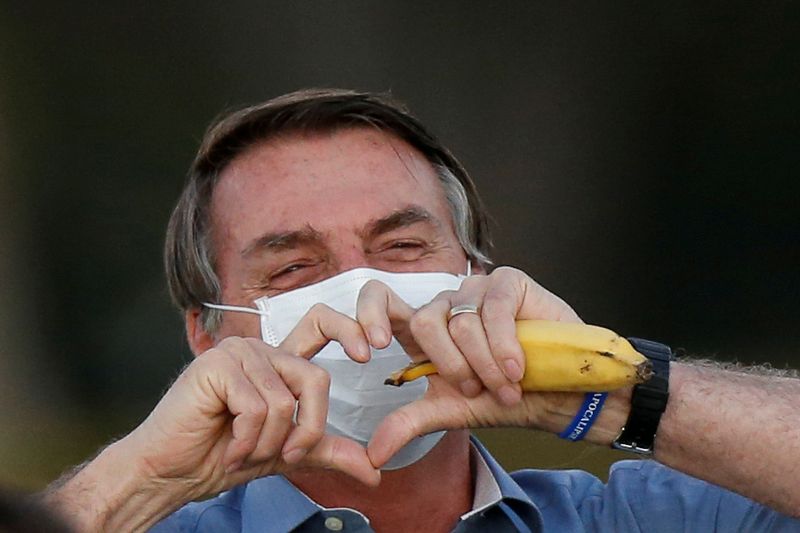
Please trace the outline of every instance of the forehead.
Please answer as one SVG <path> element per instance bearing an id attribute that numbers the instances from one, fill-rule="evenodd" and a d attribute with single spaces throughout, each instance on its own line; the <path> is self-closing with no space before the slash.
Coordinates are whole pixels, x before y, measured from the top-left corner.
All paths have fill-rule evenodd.
<path id="1" fill-rule="evenodd" d="M 275 138 L 256 144 L 234 159 L 223 171 L 212 198 L 212 218 L 217 249 L 240 246 L 261 232 L 294 230 L 309 226 L 325 230 L 339 230 L 358 229 L 362 224 L 412 204 L 421 205 L 448 226 L 451 222 L 443 190 L 432 166 L 421 153 L 399 138 L 374 128 L 360 127 L 324 133 L 300 134 Z"/>

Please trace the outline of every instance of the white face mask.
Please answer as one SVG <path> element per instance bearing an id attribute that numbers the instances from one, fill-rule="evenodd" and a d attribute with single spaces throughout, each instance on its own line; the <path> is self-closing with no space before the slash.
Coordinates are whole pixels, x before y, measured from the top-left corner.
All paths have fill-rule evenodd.
<path id="1" fill-rule="evenodd" d="M 347 357 L 340 343 L 331 341 L 310 360 L 329 372 L 331 379 L 327 431 L 332 434 L 348 437 L 365 446 L 384 417 L 398 408 L 422 397 L 427 389 L 427 380 L 416 380 L 398 388 L 384 385 L 385 378 L 393 371 L 407 365 L 411 360 L 395 338 L 386 349 L 372 349 L 370 362 L 358 363 Z M 367 268 L 357 268 L 337 275 L 320 282 L 272 297 L 263 297 L 255 300 L 256 309 L 223 305 L 203 304 L 211 308 L 260 314 L 262 340 L 273 346 L 278 346 L 315 304 L 322 303 L 343 314 L 355 319 L 358 294 L 368 280 L 376 280 L 385 284 L 411 307 L 418 308 L 428 303 L 441 291 L 458 289 L 464 277 L 445 273 L 393 273 Z M 441 431 L 416 438 L 397 452 L 382 469 L 390 470 L 405 467 L 419 460 L 437 444 L 445 432 Z"/>

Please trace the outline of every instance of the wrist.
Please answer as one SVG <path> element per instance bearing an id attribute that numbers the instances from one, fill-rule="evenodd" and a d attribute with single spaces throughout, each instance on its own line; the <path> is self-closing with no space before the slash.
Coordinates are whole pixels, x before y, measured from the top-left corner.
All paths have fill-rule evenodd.
<path id="1" fill-rule="evenodd" d="M 601 409 L 596 413 L 594 423 L 586 434 L 583 440 L 599 445 L 610 446 L 619 433 L 626 421 L 630 411 L 632 388 L 627 387 L 615 391 L 609 392 Z M 550 392 L 537 394 L 543 399 L 535 423 L 537 428 L 557 434 L 563 432 L 574 419 L 585 399 L 585 393 Z"/>
<path id="2" fill-rule="evenodd" d="M 648 358 L 652 366 L 652 375 L 646 382 L 634 385 L 631 397 L 630 414 L 619 434 L 612 443 L 612 448 L 648 456 L 653 454 L 656 437 L 662 416 L 666 408 L 669 398 L 669 384 L 670 364 L 673 358 L 672 351 L 668 346 L 654 341 L 636 338 L 628 339 L 636 350 Z"/>
<path id="3" fill-rule="evenodd" d="M 115 500 L 121 500 L 125 498 L 128 483 L 115 478 L 112 465 L 118 443 L 113 443 L 101 451 L 95 458 L 73 470 L 65 481 L 58 480 L 55 487 L 50 487 L 42 497 L 43 502 L 55 510 L 75 531 L 98 532 L 105 531 L 107 518 L 113 509 Z M 118 475 L 125 478 L 125 471 L 121 470 Z"/>
<path id="4" fill-rule="evenodd" d="M 135 459 L 140 456 L 132 448 L 129 436 L 108 446 L 93 460 L 60 486 L 47 492 L 42 498 L 44 503 L 55 510 L 74 530 L 84 532 L 125 531 L 144 531 L 171 512 L 176 506 L 173 502 L 181 503 L 186 501 L 179 488 L 165 486 L 149 475 L 145 466 Z"/>

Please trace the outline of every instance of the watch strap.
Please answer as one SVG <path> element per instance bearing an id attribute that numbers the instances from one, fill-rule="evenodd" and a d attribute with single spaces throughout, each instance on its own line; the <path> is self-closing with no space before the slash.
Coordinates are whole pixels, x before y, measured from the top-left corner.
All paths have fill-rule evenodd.
<path id="1" fill-rule="evenodd" d="M 655 438 L 661 417 L 666 407 L 669 396 L 669 368 L 672 357 L 672 350 L 664 344 L 644 339 L 630 338 L 628 339 L 636 350 L 646 356 L 652 363 L 653 373 L 652 377 L 644 383 L 634 386 L 631 401 L 631 408 L 628 418 L 619 435 L 612 444 L 613 448 L 619 449 L 644 455 L 651 455 L 653 451 Z"/>

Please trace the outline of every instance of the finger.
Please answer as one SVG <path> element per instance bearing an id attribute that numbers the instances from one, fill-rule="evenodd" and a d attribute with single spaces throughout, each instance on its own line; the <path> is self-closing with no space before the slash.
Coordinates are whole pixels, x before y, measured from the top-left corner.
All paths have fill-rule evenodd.
<path id="1" fill-rule="evenodd" d="M 510 381 L 498 364 L 487 340 L 487 333 L 479 315 L 469 313 L 465 313 L 453 317 L 448 324 L 448 330 L 455 344 L 461 352 L 472 369 L 477 375 L 483 385 L 503 403 L 507 405 L 513 405 L 521 399 L 521 388 L 515 383 Z"/>
<path id="2" fill-rule="evenodd" d="M 489 277 L 495 279 L 499 278 L 504 280 L 502 284 L 510 288 L 509 298 L 506 302 L 498 301 L 507 309 L 511 310 L 513 315 L 518 319 L 538 319 L 571 322 L 583 322 L 576 312 L 563 300 L 539 284 L 522 271 L 511 267 L 499 267 L 493 271 Z"/>
<path id="3" fill-rule="evenodd" d="M 280 345 L 281 349 L 308 359 L 312 357 L 329 342 L 333 340 L 342 344 L 346 354 L 356 362 L 367 362 L 370 358 L 370 349 L 361 326 L 353 319 L 323 304 L 315 304 Z"/>
<path id="4" fill-rule="evenodd" d="M 516 334 L 516 318 L 523 299 L 518 289 L 518 285 L 510 281 L 501 281 L 490 285 L 485 293 L 481 313 L 481 318 L 487 337 L 491 353 L 507 379 L 515 383 L 521 381 L 525 367 L 525 356 Z"/>
<path id="5" fill-rule="evenodd" d="M 376 280 L 370 280 L 361 289 L 357 303 L 357 320 L 365 332 L 371 345 L 376 348 L 384 348 L 388 346 L 397 327 L 403 327 L 414 313 L 414 309 L 404 301 L 391 289 L 386 285 Z"/>
<path id="6" fill-rule="evenodd" d="M 235 365 L 229 365 L 227 370 L 223 370 L 215 375 L 204 376 L 234 418 L 231 427 L 232 436 L 223 455 L 223 463 L 229 471 L 236 470 L 256 447 L 268 412 L 267 406 L 264 400 L 250 380 L 246 378 L 239 368 L 237 372 Z"/>
<path id="7" fill-rule="evenodd" d="M 325 435 L 300 463 L 292 465 L 280 463 L 274 468 L 263 465 L 256 465 L 246 466 L 235 472 L 230 473 L 229 478 L 233 484 L 240 484 L 255 478 L 276 473 L 308 468 L 335 470 L 342 472 L 370 487 L 375 487 L 379 485 L 381 478 L 381 472 L 373 466 L 364 447 L 349 439 L 342 437 L 330 435 Z"/>
<path id="8" fill-rule="evenodd" d="M 266 406 L 266 416 L 255 447 L 245 459 L 246 463 L 260 463 L 272 460 L 278 456 L 282 448 L 292 426 L 296 403 L 296 398 L 284 382 L 284 377 L 273 366 L 271 360 L 279 355 L 276 350 L 255 339 L 244 339 L 246 349 L 242 350 L 239 362 L 243 372 L 262 398 Z M 286 354 L 285 358 L 294 358 Z"/>
<path id="9" fill-rule="evenodd" d="M 294 464 L 300 462 L 311 449 L 316 446 L 323 436 L 325 431 L 329 400 L 330 376 L 325 370 L 303 359 L 285 355 L 278 355 L 273 358 L 273 365 L 282 377 L 286 385 L 297 400 L 296 420 L 281 450 L 282 457 L 287 464 Z"/>
<path id="10" fill-rule="evenodd" d="M 488 389 L 505 404 L 512 405 L 521 399 L 521 389 L 505 373 L 492 352 L 487 337 L 487 331 L 480 315 L 476 313 L 462 313 L 448 319 L 448 330 L 454 342 L 480 380 L 480 384 Z M 487 290 L 492 286 L 489 276 L 473 276 L 466 279 L 451 299 L 451 304 L 455 306 L 468 304 L 482 309 Z M 476 393 L 467 396 L 474 397 L 481 389 L 471 384 L 463 384 L 462 389 L 468 387 Z"/>
<path id="11" fill-rule="evenodd" d="M 419 436 L 446 429 L 456 429 L 468 427 L 469 418 L 462 410 L 462 402 L 451 396 L 424 397 L 390 413 L 381 423 L 375 431 L 367 447 L 367 453 L 372 464 L 377 468 L 381 467 L 404 446 Z"/>
<path id="12" fill-rule="evenodd" d="M 452 305 L 451 299 L 452 292 L 441 293 L 433 301 L 419 309 L 412 317 L 410 321 L 410 328 L 415 341 L 427 356 L 435 365 L 439 374 L 447 381 L 462 390 L 463 394 L 470 397 L 479 393 L 482 387 L 480 381 L 463 354 L 455 344 L 448 329 L 446 316 Z"/>
<path id="13" fill-rule="evenodd" d="M 374 487 L 380 483 L 381 475 L 379 470 L 373 466 L 364 448 L 356 442 L 344 437 L 329 435 L 325 435 L 316 446 L 309 453 L 303 464 L 314 467 L 336 470 L 347 474 L 365 484 Z"/>
<path id="14" fill-rule="evenodd" d="M 493 356 L 508 379 L 515 383 L 521 380 L 525 370 L 526 362 L 525 355 L 516 335 L 516 319 L 538 319 L 574 321 L 580 322 L 579 317 L 565 302 L 545 289 L 521 271 L 508 267 L 502 267 L 495 270 L 489 277 L 493 281 L 488 286 L 481 311 L 481 316 Z"/>

